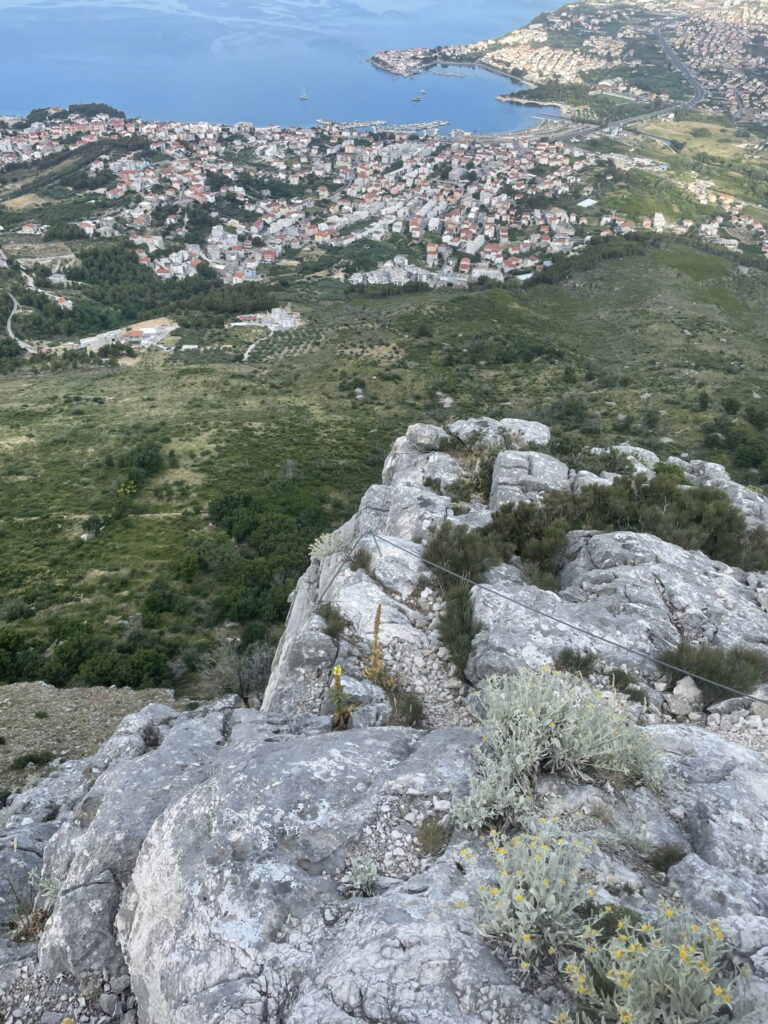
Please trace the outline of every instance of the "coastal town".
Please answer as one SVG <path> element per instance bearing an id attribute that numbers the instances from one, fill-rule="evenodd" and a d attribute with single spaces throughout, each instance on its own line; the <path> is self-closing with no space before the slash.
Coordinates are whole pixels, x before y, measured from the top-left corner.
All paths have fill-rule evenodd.
<path id="1" fill-rule="evenodd" d="M 744 244 L 768 254 L 768 214 L 697 169 L 674 173 L 663 156 L 649 156 L 648 141 L 633 124 L 593 128 L 570 140 L 562 125 L 492 137 L 447 132 L 434 125 L 337 124 L 325 121 L 312 128 L 147 121 L 111 111 L 50 108 L 26 119 L 0 118 L 0 174 L 77 161 L 80 177 L 73 191 L 88 197 L 87 215 L 67 222 L 64 234 L 87 241 L 128 240 L 139 262 L 161 280 L 182 281 L 212 270 L 227 286 L 257 282 L 323 254 L 384 242 L 395 249 L 375 266 L 330 265 L 328 271 L 359 288 L 378 286 L 466 289 L 476 282 L 526 278 L 543 270 L 555 257 L 575 253 L 593 239 L 640 230 L 696 233 L 711 243 L 735 250 Z M 599 74 L 594 92 L 654 103 L 649 115 L 672 98 L 665 92 L 648 94 L 631 83 L 630 45 L 647 30 L 626 24 L 609 4 L 571 5 L 499 40 L 444 49 L 376 55 L 375 62 L 401 75 L 438 60 L 478 62 L 535 82 L 574 83 Z M 766 85 L 754 77 L 765 59 L 752 43 L 765 23 L 765 7 L 735 1 L 720 9 L 721 22 L 705 4 L 670 24 L 669 4 L 644 4 L 664 20 L 664 30 L 706 82 L 708 116 L 723 108 L 763 120 Z M 693 211 L 677 216 L 651 207 L 642 217 L 623 209 L 614 181 L 633 172 L 673 184 L 694 203 Z M 48 239 L 63 226 L 37 216 L 31 203 L 28 218 L 4 224 L 0 269 L 15 257 L 28 275 L 37 262 L 20 243 Z M 67 292 L 66 261 L 53 260 L 51 280 L 38 292 L 67 311 L 78 298 Z M 232 321 L 230 326 L 271 325 L 249 318 Z M 578 47 L 553 46 L 553 40 L 579 40 Z M 661 126 L 655 140 L 671 147 Z M 275 330 L 291 329 L 279 317 Z"/>

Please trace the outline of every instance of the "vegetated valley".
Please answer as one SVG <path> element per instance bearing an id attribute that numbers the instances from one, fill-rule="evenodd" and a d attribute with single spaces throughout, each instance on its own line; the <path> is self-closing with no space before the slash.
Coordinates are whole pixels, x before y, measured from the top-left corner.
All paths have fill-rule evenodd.
<path id="1" fill-rule="evenodd" d="M 1 553 L 0 681 L 42 678 L 56 685 L 174 685 L 195 695 L 199 661 L 223 632 L 249 643 L 277 638 L 294 583 L 307 564 L 309 543 L 350 516 L 366 487 L 378 480 L 388 445 L 407 424 L 421 420 L 444 422 L 476 413 L 540 418 L 554 427 L 553 452 L 572 455 L 586 447 L 632 441 L 669 453 L 718 459 L 753 486 L 768 481 L 768 365 L 763 340 L 768 276 L 757 260 L 711 252 L 687 241 L 639 235 L 596 243 L 575 259 L 557 261 L 528 288 L 516 283 L 473 291 L 362 296 L 333 279 L 283 270 L 258 289 L 199 288 L 193 296 L 147 290 L 121 245 L 82 247 L 77 273 L 95 304 L 106 299 L 119 321 L 152 314 L 177 317 L 179 342 L 195 341 L 196 349 L 169 354 L 122 349 L 21 360 L 6 343 L 0 390 Z M 305 326 L 282 335 L 222 330 L 223 319 L 240 303 L 292 304 Z M 16 320 L 21 332 L 35 333 L 35 312 Z M 17 272 L 10 266 L 2 292 Z"/>

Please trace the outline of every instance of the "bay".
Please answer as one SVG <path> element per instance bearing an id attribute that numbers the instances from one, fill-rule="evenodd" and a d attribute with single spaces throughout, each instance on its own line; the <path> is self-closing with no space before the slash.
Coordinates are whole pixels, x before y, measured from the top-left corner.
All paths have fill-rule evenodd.
<path id="1" fill-rule="evenodd" d="M 134 0 L 0 0 L 0 36 L 4 48 L 0 73 L 0 113 L 23 113 L 34 107 L 99 100 L 148 119 L 309 125 L 319 118 L 341 121 L 375 119 L 397 124 L 437 120 L 468 131 L 493 132 L 529 127 L 546 109 L 498 103 L 494 96 L 511 88 L 508 80 L 479 69 L 462 68 L 463 79 L 429 74 L 402 80 L 372 67 L 366 59 L 377 50 L 461 42 L 494 37 L 526 24 L 534 15 L 555 5 L 544 0 L 357 0 Z"/>

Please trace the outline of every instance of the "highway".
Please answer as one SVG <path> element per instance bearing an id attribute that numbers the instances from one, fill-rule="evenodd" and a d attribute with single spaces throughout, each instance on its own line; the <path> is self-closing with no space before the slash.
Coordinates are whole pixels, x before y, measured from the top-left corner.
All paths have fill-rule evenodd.
<path id="1" fill-rule="evenodd" d="M 13 331 L 12 323 L 13 319 L 20 310 L 19 304 L 12 292 L 7 292 L 12 302 L 12 309 L 7 319 L 6 326 L 6 332 L 9 338 L 17 344 L 21 348 L 28 353 L 35 353 L 34 347 L 24 342 L 17 338 Z"/>

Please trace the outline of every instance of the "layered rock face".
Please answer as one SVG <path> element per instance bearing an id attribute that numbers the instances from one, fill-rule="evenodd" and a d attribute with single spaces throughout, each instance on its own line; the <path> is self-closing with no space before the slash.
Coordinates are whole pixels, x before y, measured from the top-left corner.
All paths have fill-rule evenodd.
<path id="1" fill-rule="evenodd" d="M 550 489 L 573 490 L 613 478 L 577 472 L 540 450 L 550 439 L 543 424 L 484 418 L 440 426 L 416 425 L 395 443 L 380 484 L 366 492 L 357 515 L 323 543 L 297 589 L 261 711 L 237 707 L 234 698 L 183 715 L 157 704 L 129 717 L 94 757 L 62 766 L 35 789 L 11 797 L 0 832 L 0 897 L 29 885 L 28 871 L 39 870 L 55 895 L 38 946 L 19 947 L 0 932 L 0 1020 L 55 1024 L 58 1005 L 33 1000 L 18 958 L 38 954 L 40 977 L 96 980 L 99 998 L 83 1021 L 123 1020 L 126 1024 L 349 1024 L 354 1020 L 400 1024 L 545 1024 L 570 1005 L 562 985 L 529 983 L 499 959 L 477 929 L 475 880 L 468 876 L 460 851 L 470 845 L 482 860 L 483 840 L 456 828 L 451 813 L 466 791 L 479 735 L 472 709 L 486 677 L 525 666 L 548 666 L 565 645 L 592 650 L 598 657 L 594 686 L 611 665 L 629 664 L 648 684 L 646 704 L 626 707 L 647 728 L 668 764 L 671 781 L 664 794 L 544 777 L 539 785 L 541 809 L 575 831 L 602 835 L 582 871 L 599 904 L 618 904 L 651 916 L 660 897 L 682 903 L 701 918 L 714 917 L 751 974 L 739 982 L 739 1020 L 755 1024 L 768 1019 L 768 734 L 760 705 L 739 697 L 706 716 L 694 684 L 663 691 L 658 672 L 623 649 L 652 652 L 681 642 L 768 646 L 767 575 L 743 572 L 644 534 L 574 532 L 568 536 L 558 594 L 530 586 L 517 565 L 498 566 L 471 596 L 477 627 L 464 684 L 436 634 L 443 599 L 421 557 L 430 529 L 448 519 L 475 529 L 487 523 L 494 508 L 509 501 L 537 502 Z M 393 727 L 387 693 L 366 677 L 377 616 L 387 672 L 422 697 L 428 729 Z M 719 466 L 679 461 L 690 481 L 725 490 L 753 524 L 768 521 L 765 498 L 732 482 Z M 490 451 L 494 462 L 490 504 L 474 501 L 458 514 L 444 490 Z M 355 704 L 348 732 L 332 732 L 329 694 L 335 664 Z M 626 456 L 652 474 L 657 456 L 625 445 Z M 337 639 L 326 632 L 325 604 L 347 621 Z M 651 864 L 672 847 L 678 861 L 664 874 Z M 354 881 L 361 865 L 371 875 L 365 888 Z M 0 921 L 13 919 L 13 908 L 0 902 Z"/>

